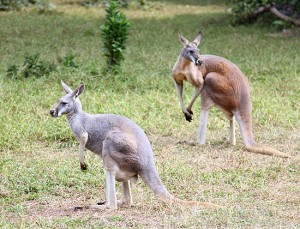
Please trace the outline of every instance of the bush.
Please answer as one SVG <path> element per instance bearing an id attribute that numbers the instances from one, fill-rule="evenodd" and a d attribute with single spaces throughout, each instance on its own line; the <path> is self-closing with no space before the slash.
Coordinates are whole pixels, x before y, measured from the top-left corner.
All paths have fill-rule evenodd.
<path id="1" fill-rule="evenodd" d="M 12 78 L 17 78 L 19 70 L 19 66 L 12 64 L 14 65 L 9 65 L 7 69 L 7 77 Z"/>
<path id="2" fill-rule="evenodd" d="M 232 10 L 234 17 L 234 23 L 251 23 L 256 21 L 259 16 L 267 12 L 272 12 L 274 16 L 273 22 L 279 19 L 289 21 L 289 22 L 297 25 L 300 15 L 300 1 L 296 0 L 234 0 L 234 4 Z M 273 10 L 274 8 L 279 14 L 274 13 Z"/>
<path id="3" fill-rule="evenodd" d="M 9 65 L 7 69 L 6 74 L 8 78 L 17 78 L 20 76 L 25 78 L 34 77 L 40 77 L 45 75 L 49 75 L 52 72 L 57 70 L 57 66 L 53 63 L 51 63 L 41 60 L 39 54 L 35 54 L 33 55 L 28 55 L 24 57 L 24 61 L 23 66 L 19 67 L 18 65 Z"/>
<path id="4" fill-rule="evenodd" d="M 7 11 L 12 10 L 16 10 L 21 8 L 24 7 L 31 5 L 36 4 L 36 0 L 0 0 L 0 10 Z"/>
<path id="5" fill-rule="evenodd" d="M 128 29 L 130 25 L 125 15 L 118 10 L 118 3 L 115 1 L 109 1 L 106 8 L 106 16 L 104 25 L 101 26 L 101 34 L 104 45 L 104 55 L 106 58 L 107 65 L 106 70 L 110 70 L 117 71 L 120 64 L 124 57 L 125 44 L 128 37 Z"/>
<path id="6" fill-rule="evenodd" d="M 79 66 L 75 63 L 74 58 L 75 60 L 75 56 L 72 54 L 69 53 L 67 54 L 62 58 L 59 58 L 59 62 L 61 63 L 63 67 L 70 68 L 78 68 Z"/>
<path id="7" fill-rule="evenodd" d="M 40 55 L 38 54 L 34 54 L 36 55 L 26 56 L 25 55 L 25 60 L 23 66 L 24 68 L 22 72 L 23 77 L 27 78 L 32 76 L 35 77 L 39 77 L 44 75 L 48 75 L 52 72 L 56 70 L 56 66 L 54 63 L 50 63 L 40 60 Z"/>
<path id="8" fill-rule="evenodd" d="M 17 10 L 21 9 L 22 7 L 26 7 L 34 5 L 38 5 L 38 8 L 41 13 L 47 12 L 51 12 L 56 9 L 56 7 L 53 3 L 49 3 L 48 0 L 0 0 L 0 10 L 4 11 Z"/>

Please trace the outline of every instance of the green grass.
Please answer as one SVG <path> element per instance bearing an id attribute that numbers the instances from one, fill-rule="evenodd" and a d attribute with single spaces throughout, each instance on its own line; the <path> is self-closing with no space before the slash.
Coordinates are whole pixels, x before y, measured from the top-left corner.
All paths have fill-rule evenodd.
<path id="1" fill-rule="evenodd" d="M 148 9 L 129 8 L 124 12 L 132 23 L 125 60 L 120 75 L 103 75 L 102 70 L 105 65 L 99 28 L 104 18 L 104 8 L 84 8 L 77 5 L 69 5 L 65 2 L 56 2 L 57 10 L 50 14 L 39 14 L 34 8 L 18 12 L 1 12 L 0 65 L 0 227 L 9 228 L 46 227 L 73 228 L 124 228 L 233 227 L 299 227 L 300 195 L 299 182 L 300 80 L 300 45 L 298 36 L 285 37 L 274 28 L 263 24 L 233 27 L 229 22 L 228 6 L 219 1 L 188 1 L 170 0 L 166 1 L 148 1 Z M 78 158 L 78 146 L 64 118 L 54 119 L 49 116 L 49 109 L 63 93 L 60 84 L 61 79 L 74 88 L 81 82 L 86 83 L 86 90 L 81 97 L 84 110 L 91 113 L 115 113 L 127 116 L 138 123 L 149 136 L 155 155 L 157 168 L 163 182 L 171 192 L 180 198 L 214 202 L 226 206 L 226 209 L 217 211 L 199 210 L 168 206 L 159 201 L 140 180 L 133 188 L 134 206 L 113 211 L 72 211 L 74 206 L 92 203 L 105 199 L 105 178 L 101 160 L 91 153 L 86 154 L 89 168 L 86 172 L 80 172 Z M 192 141 L 196 138 L 200 104 L 196 103 L 193 109 L 195 116 L 193 123 L 186 122 L 181 111 L 171 74 L 171 70 L 181 49 L 178 33 L 182 33 L 190 40 L 194 38 L 200 29 L 205 33 L 200 49 L 202 53 L 214 54 L 230 59 L 240 67 L 250 81 L 254 133 L 257 141 L 298 157 L 286 160 L 248 153 L 244 151 L 241 137 L 237 132 L 237 147 L 227 147 L 222 140 L 228 133 L 228 122 L 220 110 L 214 109 L 210 113 L 206 147 L 193 146 L 177 143 L 181 141 Z M 58 70 L 47 76 L 23 79 L 9 79 L 6 75 L 7 66 L 14 65 L 22 66 L 25 56 L 39 54 L 42 60 L 57 64 Z M 61 61 L 66 56 L 73 56 L 77 67 L 64 66 Z M 193 88 L 186 83 L 184 91 L 185 103 L 192 97 Z"/>

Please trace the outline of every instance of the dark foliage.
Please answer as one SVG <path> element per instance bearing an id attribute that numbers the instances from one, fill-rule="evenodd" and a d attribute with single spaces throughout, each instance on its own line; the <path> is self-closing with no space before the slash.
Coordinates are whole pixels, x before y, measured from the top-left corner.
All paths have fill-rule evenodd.
<path id="1" fill-rule="evenodd" d="M 0 10 L 4 11 L 15 10 L 31 5 L 33 5 L 37 3 L 37 0 L 0 0 Z"/>
<path id="2" fill-rule="evenodd" d="M 234 0 L 234 4 L 232 9 L 234 17 L 234 23 L 252 23 L 256 21 L 259 17 L 265 13 L 272 12 L 273 14 L 273 22 L 280 20 L 285 20 L 291 22 L 289 23 L 297 24 L 297 22 L 300 18 L 300 0 Z M 278 11 L 278 14 L 276 14 L 272 11 Z M 279 13 L 282 17 L 278 17 Z"/>

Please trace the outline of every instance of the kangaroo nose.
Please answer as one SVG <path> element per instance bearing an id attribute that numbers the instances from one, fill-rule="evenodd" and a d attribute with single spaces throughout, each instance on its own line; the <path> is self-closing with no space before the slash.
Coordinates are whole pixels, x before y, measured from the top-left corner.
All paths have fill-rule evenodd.
<path id="1" fill-rule="evenodd" d="M 53 116 L 55 112 L 54 110 L 50 110 L 50 115 Z"/>
<path id="2" fill-rule="evenodd" d="M 199 59 L 196 60 L 196 65 L 201 66 L 203 63 L 203 61 Z"/>

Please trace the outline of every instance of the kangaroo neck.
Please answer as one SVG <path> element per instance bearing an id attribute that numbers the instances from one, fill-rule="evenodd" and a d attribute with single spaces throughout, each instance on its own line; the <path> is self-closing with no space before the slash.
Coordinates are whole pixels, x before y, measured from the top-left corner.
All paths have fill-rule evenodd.
<path id="1" fill-rule="evenodd" d="M 80 129 L 82 128 L 82 118 L 84 114 L 84 112 L 80 111 L 74 111 L 68 114 L 67 115 L 67 119 L 70 126 L 70 127 L 74 133 L 76 136 L 76 134 L 79 130 Z"/>
<path id="2" fill-rule="evenodd" d="M 81 112 L 75 111 L 73 111 L 71 112 L 66 115 L 68 122 L 72 122 L 77 119 L 80 115 Z"/>
<path id="3" fill-rule="evenodd" d="M 186 71 L 190 72 L 197 71 L 201 72 L 202 76 L 205 77 L 207 73 L 207 67 L 205 62 L 205 60 L 201 66 L 196 66 L 194 63 L 182 56 L 179 56 L 177 63 L 177 68 L 178 66 L 180 70 L 181 68 L 185 73 Z M 192 70 L 193 69 L 195 70 Z"/>

